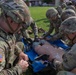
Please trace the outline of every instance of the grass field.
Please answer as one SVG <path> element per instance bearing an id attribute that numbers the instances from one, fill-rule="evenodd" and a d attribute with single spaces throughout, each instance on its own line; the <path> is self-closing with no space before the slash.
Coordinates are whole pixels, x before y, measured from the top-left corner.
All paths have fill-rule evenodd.
<path id="1" fill-rule="evenodd" d="M 51 7 L 29 7 L 31 14 L 31 15 L 35 21 L 37 25 L 37 26 L 42 28 L 46 31 L 47 31 L 49 26 L 49 22 L 46 17 L 46 11 Z M 41 33 L 38 34 L 41 35 Z"/>
<path id="2" fill-rule="evenodd" d="M 46 15 L 45 15 L 47 10 L 49 10 L 47 9 L 51 7 L 30 7 L 30 9 L 31 15 L 36 22 L 39 27 L 44 27 L 45 26 L 47 22 Z"/>

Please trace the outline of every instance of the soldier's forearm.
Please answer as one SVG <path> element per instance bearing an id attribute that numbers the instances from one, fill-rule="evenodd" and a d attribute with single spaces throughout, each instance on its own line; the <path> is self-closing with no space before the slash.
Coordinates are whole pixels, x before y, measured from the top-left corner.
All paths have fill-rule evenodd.
<path id="1" fill-rule="evenodd" d="M 18 66 L 13 67 L 9 69 L 7 69 L 0 71 L 0 75 L 18 75 L 22 74 L 22 70 L 20 66 L 16 65 Z"/>
<path id="2" fill-rule="evenodd" d="M 38 28 L 36 24 L 37 23 L 33 23 L 31 26 L 31 27 L 33 31 L 35 36 L 38 36 Z"/>

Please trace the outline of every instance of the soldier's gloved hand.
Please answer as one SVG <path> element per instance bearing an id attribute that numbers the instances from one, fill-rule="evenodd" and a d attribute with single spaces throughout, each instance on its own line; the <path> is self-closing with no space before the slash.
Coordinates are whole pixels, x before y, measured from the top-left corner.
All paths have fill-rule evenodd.
<path id="1" fill-rule="evenodd" d="M 18 65 L 22 68 L 22 72 L 25 72 L 28 68 L 29 65 L 27 61 L 21 60 L 18 62 Z"/>

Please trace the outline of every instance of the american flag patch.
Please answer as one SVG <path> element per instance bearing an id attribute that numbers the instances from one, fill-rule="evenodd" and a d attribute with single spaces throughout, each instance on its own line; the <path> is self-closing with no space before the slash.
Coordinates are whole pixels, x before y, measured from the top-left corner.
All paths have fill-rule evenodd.
<path id="1" fill-rule="evenodd" d="M 2 55 L 0 55 L 0 62 L 2 62 Z"/>

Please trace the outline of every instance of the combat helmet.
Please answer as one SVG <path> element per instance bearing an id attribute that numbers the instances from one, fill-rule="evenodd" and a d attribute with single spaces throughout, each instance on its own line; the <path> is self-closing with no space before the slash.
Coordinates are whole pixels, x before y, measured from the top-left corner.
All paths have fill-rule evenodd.
<path id="1" fill-rule="evenodd" d="M 17 23 L 26 23 L 26 24 L 30 22 L 30 14 L 29 10 L 27 6 L 24 2 L 25 1 L 19 0 L 13 0 L 5 1 L 1 0 L 0 3 L 1 10 L 2 14 L 6 15 L 12 18 L 13 21 Z"/>
<path id="2" fill-rule="evenodd" d="M 74 16 L 76 16 L 76 15 L 75 11 L 71 9 L 66 9 L 68 10 L 64 10 L 61 15 L 61 17 L 62 21 L 63 21 L 69 17 Z"/>
<path id="3" fill-rule="evenodd" d="M 55 8 L 51 8 L 47 10 L 46 13 L 46 17 L 49 18 L 56 16 L 58 13 L 58 12 Z"/>
<path id="4" fill-rule="evenodd" d="M 76 13 L 76 10 L 74 6 L 72 5 L 68 6 L 67 5 L 66 9 L 71 9 L 75 11 Z"/>
<path id="5" fill-rule="evenodd" d="M 72 1 L 69 1 L 65 3 L 68 5 L 72 5 L 73 4 Z"/>
<path id="6" fill-rule="evenodd" d="M 67 34 L 76 32 L 76 17 L 74 16 L 72 17 L 70 17 L 63 21 L 60 26 L 59 29 L 59 31 L 63 33 L 67 33 Z"/>
<path id="7" fill-rule="evenodd" d="M 62 6 L 62 9 L 66 7 L 67 6 L 66 3 L 62 3 L 61 8 Z"/>

